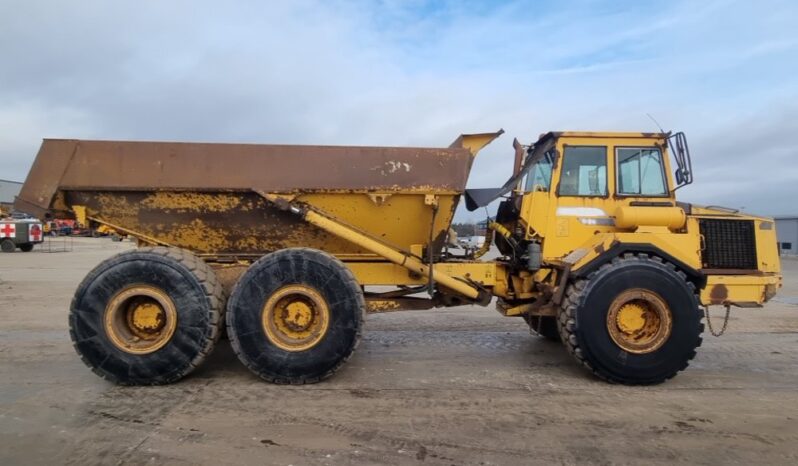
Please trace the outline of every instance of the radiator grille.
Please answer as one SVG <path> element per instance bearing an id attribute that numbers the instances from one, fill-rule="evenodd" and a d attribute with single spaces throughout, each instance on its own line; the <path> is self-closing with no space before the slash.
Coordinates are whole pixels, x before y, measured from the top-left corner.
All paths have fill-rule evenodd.
<path id="1" fill-rule="evenodd" d="M 702 264 L 704 268 L 717 269 L 757 269 L 755 230 L 754 222 L 750 220 L 699 219 L 700 233 L 704 236 L 705 247 L 702 253 Z"/>

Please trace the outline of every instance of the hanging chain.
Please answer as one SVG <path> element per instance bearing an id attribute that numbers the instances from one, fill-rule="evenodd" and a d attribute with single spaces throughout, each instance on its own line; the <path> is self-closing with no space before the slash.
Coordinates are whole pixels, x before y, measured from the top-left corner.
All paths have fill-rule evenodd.
<path id="1" fill-rule="evenodd" d="M 725 305 L 726 310 L 725 315 L 722 327 L 720 331 L 716 332 L 714 329 L 711 321 L 708 307 L 704 308 L 705 317 L 706 317 L 707 326 L 711 334 L 716 337 L 719 337 L 724 334 L 727 328 L 728 323 L 730 314 L 730 305 Z"/>

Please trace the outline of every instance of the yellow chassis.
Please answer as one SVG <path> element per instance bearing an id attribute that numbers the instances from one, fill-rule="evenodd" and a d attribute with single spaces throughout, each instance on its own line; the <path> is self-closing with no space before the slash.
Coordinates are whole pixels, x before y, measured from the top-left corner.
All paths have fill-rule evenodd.
<path id="1" fill-rule="evenodd" d="M 609 232 L 592 236 L 589 241 L 575 248 L 563 259 L 544 258 L 544 267 L 536 272 L 512 271 L 504 262 L 467 260 L 434 263 L 432 269 L 422 256 L 423 245 L 412 245 L 409 251 L 403 251 L 382 241 L 367 232 L 347 224 L 317 207 L 297 201 L 295 197 L 261 192 L 261 196 L 281 208 L 299 215 L 307 222 L 335 236 L 369 251 L 372 255 L 340 256 L 363 286 L 415 287 L 427 285 L 431 279 L 440 294 L 451 299 L 438 301 L 376 296 L 367 297 L 370 311 L 381 312 L 408 309 L 422 309 L 473 302 L 487 304 L 493 296 L 503 298 L 498 308 L 503 315 L 553 315 L 553 305 L 557 305 L 567 278 L 587 268 L 611 248 L 626 244 L 636 245 L 645 244 L 670 254 L 678 261 L 700 272 L 697 253 L 701 240 L 693 234 L 674 235 L 667 228 L 649 227 L 630 233 Z M 733 274 L 701 273 L 699 296 L 702 305 L 730 305 L 755 308 L 770 299 L 781 285 L 778 260 L 768 248 L 758 252 L 764 263 L 764 270 Z M 135 231 L 128 231 L 120 227 L 92 217 L 86 217 L 137 237 L 145 243 L 168 245 Z M 425 203 L 432 207 L 437 201 L 437 196 L 425 196 Z M 695 229 L 696 218 L 687 218 L 688 230 Z M 764 238 L 756 244 L 770 244 L 770 238 Z M 766 220 L 756 219 L 757 225 Z"/>
<path id="2" fill-rule="evenodd" d="M 652 228 L 633 233 L 615 233 L 595 236 L 591 243 L 577 249 L 554 267 L 544 268 L 534 273 L 523 271 L 513 275 L 502 262 L 461 261 L 435 263 L 431 269 L 420 256 L 420 251 L 401 251 L 306 204 L 293 203 L 291 199 L 262 192 L 264 197 L 282 208 L 302 216 L 304 220 L 334 235 L 357 245 L 391 262 L 344 261 L 363 286 L 376 285 L 406 286 L 423 285 L 434 282 L 447 292 L 462 299 L 448 302 L 454 305 L 469 301 L 487 304 L 493 295 L 511 301 L 527 301 L 514 306 L 499 306 L 504 315 L 552 315 L 551 303 L 558 304 L 569 274 L 578 274 L 582 268 L 601 258 L 602 254 L 619 245 L 644 243 L 662 251 L 690 251 L 696 239 L 691 235 L 676 236 L 669 233 L 667 229 Z M 770 299 L 780 285 L 781 277 L 777 272 L 757 272 L 745 274 L 702 274 L 700 281 L 705 284 L 699 291 L 701 305 L 733 305 L 743 307 L 757 307 Z M 401 298 L 378 298 L 372 300 L 371 311 L 387 311 L 405 308 L 408 301 Z M 686 254 L 674 261 L 691 260 Z"/>
<path id="3" fill-rule="evenodd" d="M 741 307 L 758 307 L 770 299 L 781 285 L 781 276 L 774 274 L 759 274 L 755 275 L 705 275 L 705 285 L 699 292 L 700 303 L 705 306 L 716 305 L 729 305 Z M 437 279 L 442 276 L 447 276 L 477 283 L 496 296 L 507 299 L 518 299 L 518 296 L 509 294 L 508 281 L 515 280 L 522 283 L 534 281 L 534 277 L 512 276 L 503 263 L 495 262 L 475 262 L 448 262 L 435 264 L 433 268 L 433 277 Z M 411 272 L 399 265 L 382 262 L 345 262 L 363 286 L 383 285 L 400 286 L 417 286 L 424 285 L 428 282 L 427 278 Z M 500 309 L 504 315 L 539 314 L 549 314 L 545 307 L 520 305 Z M 375 310 L 399 310 L 403 308 L 400 301 L 380 300 L 380 308 Z M 559 271 L 555 269 L 542 269 L 545 275 L 556 279 Z M 539 293 L 531 292 L 523 298 L 538 297 Z M 552 294 L 556 295 L 558 285 L 553 284 Z"/>

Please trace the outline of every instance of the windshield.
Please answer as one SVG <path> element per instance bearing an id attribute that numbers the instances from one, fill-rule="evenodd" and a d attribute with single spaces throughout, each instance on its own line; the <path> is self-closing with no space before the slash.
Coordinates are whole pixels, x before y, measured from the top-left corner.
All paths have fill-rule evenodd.
<path id="1" fill-rule="evenodd" d="M 493 201 L 511 192 L 523 188 L 534 189 L 548 192 L 551 180 L 551 173 L 556 153 L 551 144 L 538 148 L 530 148 L 530 153 L 526 158 L 522 169 L 508 180 L 501 188 L 474 189 L 465 189 L 466 208 L 470 211 L 486 206 Z"/>
<path id="2" fill-rule="evenodd" d="M 553 162 L 553 151 L 549 150 L 533 161 L 529 164 L 528 172 L 524 188 L 525 192 L 538 191 L 549 191 L 550 187 Z"/>

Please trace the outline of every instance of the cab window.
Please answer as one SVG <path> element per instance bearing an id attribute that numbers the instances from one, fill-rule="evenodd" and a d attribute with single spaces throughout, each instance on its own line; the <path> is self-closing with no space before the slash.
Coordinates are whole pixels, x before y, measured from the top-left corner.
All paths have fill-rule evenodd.
<path id="1" fill-rule="evenodd" d="M 583 146 L 565 146 L 564 151 L 563 162 L 558 191 L 559 196 L 607 196 L 607 160 L 605 147 Z"/>
<path id="2" fill-rule="evenodd" d="M 554 153 L 550 151 L 545 153 L 533 163 L 527 175 L 524 189 L 526 192 L 539 191 L 549 191 L 550 186 Z"/>
<path id="3" fill-rule="evenodd" d="M 664 166 L 662 162 L 661 152 L 656 148 L 616 148 L 617 170 L 617 192 L 621 195 L 644 196 L 662 196 L 667 194 Z"/>

